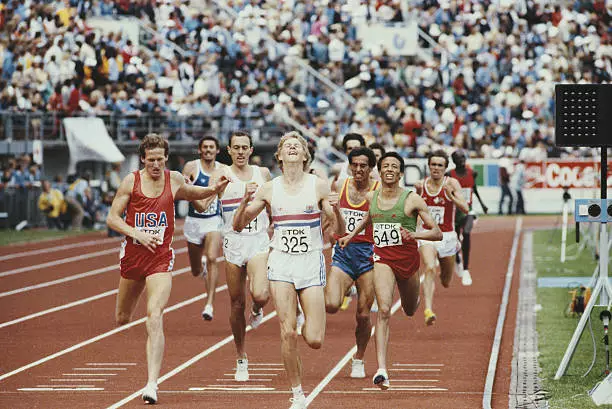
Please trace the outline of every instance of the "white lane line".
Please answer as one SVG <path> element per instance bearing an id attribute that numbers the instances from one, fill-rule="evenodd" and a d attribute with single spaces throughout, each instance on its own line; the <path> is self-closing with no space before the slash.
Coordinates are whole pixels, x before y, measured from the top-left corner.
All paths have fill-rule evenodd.
<path id="1" fill-rule="evenodd" d="M 250 376 L 249 380 L 246 382 L 251 382 L 255 381 L 260 382 L 271 382 L 272 380 L 273 379 L 259 378 L 255 378 L 254 376 Z M 234 379 L 221 378 L 220 380 L 219 378 L 215 380 L 218 382 L 237 382 L 239 381 L 235 381 Z M 239 383 L 243 383 L 241 382 L 239 382 Z M 262 374 L 257 374 L 260 375 Z"/>
<path id="2" fill-rule="evenodd" d="M 53 388 L 20 388 L 16 390 L 21 391 L 31 392 L 50 391 L 102 391 L 105 389 L 103 388 L 96 388 L 92 387 L 88 388 L 61 388 L 55 387 Z"/>
<path id="3" fill-rule="evenodd" d="M 206 386 L 209 387 L 219 387 L 223 388 L 236 387 L 236 388 L 240 387 L 244 387 L 245 383 L 240 384 L 242 385 L 237 385 L 217 384 L 210 384 Z M 267 387 L 266 385 L 252 384 L 247 384 L 249 385 L 245 387 L 252 388 L 258 388 L 258 387 L 262 388 Z M 193 389 L 198 389 L 196 388 L 189 388 L 190 390 Z M 274 389 L 276 388 L 271 388 Z"/>
<path id="4" fill-rule="evenodd" d="M 437 379 L 401 379 L 393 378 L 393 383 L 404 382 L 409 382 L 407 383 L 416 382 L 439 382 L 439 380 Z"/>
<path id="5" fill-rule="evenodd" d="M 491 409 L 491 405 L 494 381 L 502 338 L 504 325 L 506 317 L 515 262 L 517 254 L 519 241 L 522 229 L 522 217 L 518 217 L 516 221 L 515 230 L 513 240 L 504 287 L 493 344 L 490 357 L 484 389 L 482 404 L 484 409 Z"/>
<path id="6" fill-rule="evenodd" d="M 10 270 L 5 271 L 0 273 L 0 278 L 3 277 L 28 272 L 35 270 L 64 264 L 88 259 L 104 255 L 116 253 L 118 256 L 119 252 L 119 247 L 113 247 L 113 248 L 96 252 L 88 252 L 82 255 L 76 256 L 55 260 L 40 264 L 27 266 Z M 178 239 L 183 241 L 184 239 Z"/>
<path id="7" fill-rule="evenodd" d="M 261 376 L 278 376 L 278 374 L 266 373 L 259 373 L 256 375 Z M 225 373 L 224 376 L 232 377 L 233 378 L 235 374 L 233 373 Z"/>
<path id="8" fill-rule="evenodd" d="M 227 337 L 214 345 L 175 368 L 158 379 L 158 385 L 175 375 L 181 372 L 190 366 L 219 349 L 233 340 L 233 335 Z M 138 390 L 120 401 L 108 407 L 107 409 L 115 409 L 124 405 L 140 395 L 142 390 Z M 263 317 L 262 324 L 276 316 L 276 310 Z M 246 332 L 249 332 L 252 328 L 249 324 L 246 328 Z"/>
<path id="9" fill-rule="evenodd" d="M 390 368 L 389 371 L 399 371 L 418 372 L 439 372 L 442 370 L 440 369 L 432 369 L 426 368 L 428 369 L 422 368 Z"/>
<path id="10" fill-rule="evenodd" d="M 0 375 L 0 381 L 1 381 L 29 369 L 69 353 L 113 335 L 145 322 L 147 317 L 143 317 L 130 323 L 106 332 L 65 349 L 18 368 L 10 372 Z M 181 308 L 206 298 L 207 293 L 203 293 L 203 294 L 181 302 L 165 309 L 164 314 Z M 227 289 L 227 285 L 222 286 L 218 287 L 214 290 L 218 293 Z"/>
<path id="11" fill-rule="evenodd" d="M 51 286 L 61 284 L 83 278 L 99 274 L 117 270 L 119 269 L 119 264 L 109 266 L 92 270 L 85 272 L 50 281 L 32 285 L 0 293 L 0 298 L 12 295 L 34 290 Z M 181 254 L 187 252 L 187 248 L 182 248 L 175 251 L 175 255 Z"/>
<path id="12" fill-rule="evenodd" d="M 397 366 L 404 367 L 402 366 L 414 367 L 412 366 L 419 367 L 442 367 L 445 365 L 443 364 L 419 364 L 401 363 L 393 363 L 392 366 Z"/>
<path id="13" fill-rule="evenodd" d="M 25 257 L 55 252 L 69 249 L 85 247 L 102 245 L 110 243 L 119 243 L 121 240 L 121 238 L 118 237 L 114 238 L 107 238 L 99 240 L 94 240 L 63 245 L 50 247 L 45 248 L 36 250 L 32 250 L 0 256 L 0 261 L 10 260 L 16 258 Z"/>
<path id="14" fill-rule="evenodd" d="M 66 388 L 91 388 L 96 386 L 94 385 L 61 385 L 61 387 Z M 60 385 L 36 385 L 37 388 L 55 388 L 59 386 Z"/>
<path id="15" fill-rule="evenodd" d="M 86 365 L 91 366 L 135 366 L 138 364 L 136 363 L 86 363 Z"/>
<path id="16" fill-rule="evenodd" d="M 249 368 L 249 371 L 284 371 L 284 368 Z M 250 364 L 249 365 L 250 367 Z"/>
<path id="17" fill-rule="evenodd" d="M 81 379 L 72 378 L 68 379 L 51 379 L 52 382 L 78 382 L 76 381 L 83 382 L 105 382 L 108 380 L 106 379 L 91 379 L 93 378 Z"/>
<path id="18" fill-rule="evenodd" d="M 249 367 L 254 366 L 278 366 L 282 367 L 284 365 L 281 363 L 253 363 L 249 362 Z"/>
<path id="19" fill-rule="evenodd" d="M 119 368 L 121 367 L 109 368 L 90 367 L 88 368 L 72 368 L 73 371 L 125 371 L 128 369 L 126 368 Z"/>
<path id="20" fill-rule="evenodd" d="M 436 391 L 436 392 L 441 391 L 448 391 L 448 389 L 446 388 L 432 387 L 431 388 L 421 387 L 410 388 L 406 387 L 389 387 L 388 391 L 418 391 L 422 392 L 427 391 L 427 392 Z M 362 388 L 363 391 L 380 391 L 380 388 Z"/>
<path id="21" fill-rule="evenodd" d="M 276 388 L 262 387 L 238 387 L 234 388 L 230 387 L 196 387 L 188 389 L 191 391 L 272 391 Z"/>
<path id="22" fill-rule="evenodd" d="M 112 373 L 67 373 L 62 373 L 62 376 L 115 376 L 118 374 Z"/>
<path id="23" fill-rule="evenodd" d="M 32 319 L 45 315 L 80 305 L 103 298 L 115 294 L 119 291 L 116 289 L 114 290 L 110 290 L 106 292 L 89 297 L 66 304 L 55 307 L 25 316 L 9 321 L 0 324 L 0 328 L 2 328 Z M 172 272 L 172 276 L 177 276 L 182 274 L 188 271 L 190 271 L 190 267 L 186 267 Z M 136 365 L 134 364 L 124 364 L 127 365 Z"/>
<path id="24" fill-rule="evenodd" d="M 353 356 L 357 350 L 357 346 L 353 346 L 346 354 L 336 365 L 324 378 L 313 390 L 306 398 L 306 407 L 308 407 L 312 402 L 331 381 L 342 369 L 348 362 Z M 391 316 L 400 308 L 401 304 L 401 300 L 399 300 L 391 307 Z M 373 326 L 371 331 L 371 335 L 373 335 L 375 331 L 375 326 Z"/>

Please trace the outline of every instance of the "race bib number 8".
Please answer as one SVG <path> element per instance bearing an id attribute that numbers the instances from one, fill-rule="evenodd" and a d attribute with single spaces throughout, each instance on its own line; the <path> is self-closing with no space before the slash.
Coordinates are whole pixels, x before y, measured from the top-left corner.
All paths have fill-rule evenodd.
<path id="1" fill-rule="evenodd" d="M 158 245 L 162 245 L 164 241 L 164 235 L 166 227 L 165 226 L 161 226 L 159 227 L 136 227 L 137 230 L 150 234 L 156 237 L 157 239 L 157 243 Z M 139 245 L 141 244 L 138 240 L 134 239 L 134 244 Z"/>
<path id="2" fill-rule="evenodd" d="M 310 232 L 310 227 L 296 227 L 294 228 L 281 228 L 279 232 L 279 249 L 284 252 L 292 254 L 300 254 L 307 253 L 312 248 Z"/>
<path id="3" fill-rule="evenodd" d="M 399 223 L 375 223 L 373 226 L 373 233 L 374 243 L 376 247 L 382 247 L 402 245 L 403 244 L 402 239 L 400 232 L 401 224 Z"/>
<path id="4" fill-rule="evenodd" d="M 363 219 L 365 218 L 366 212 L 357 210 L 341 209 L 343 218 L 345 222 L 346 229 L 348 233 L 352 233 Z M 365 235 L 365 229 L 357 234 L 360 235 Z"/>
<path id="5" fill-rule="evenodd" d="M 442 223 L 443 223 L 445 211 L 445 208 L 441 206 L 428 206 L 428 209 L 432 217 L 438 225 Z"/>

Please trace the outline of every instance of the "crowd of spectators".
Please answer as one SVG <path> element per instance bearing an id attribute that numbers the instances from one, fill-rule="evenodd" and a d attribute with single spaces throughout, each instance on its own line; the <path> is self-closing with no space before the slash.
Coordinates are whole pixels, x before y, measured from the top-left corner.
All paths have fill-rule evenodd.
<path id="1" fill-rule="evenodd" d="M 341 137 L 348 131 L 364 133 L 369 143 L 376 141 L 407 156 L 421 157 L 438 146 L 461 147 L 477 157 L 519 156 L 529 161 L 562 154 L 553 147 L 553 85 L 558 82 L 595 83 L 610 82 L 612 70 L 612 6 L 603 0 L 570 2 L 490 0 L 286 0 L 243 0 L 187 1 L 183 0 L 97 1 L 67 0 L 59 1 L 11 0 L 0 6 L 0 60 L 2 64 L 0 110 L 59 110 L 70 114 L 81 110 L 96 115 L 113 112 L 129 115 L 164 113 L 220 117 L 224 130 L 242 127 L 255 129 L 278 120 L 274 113 L 287 113 L 320 136 L 319 146 L 338 145 Z M 384 49 L 366 49 L 358 34 L 371 22 L 402 24 L 415 18 L 420 29 L 436 41 L 437 45 L 420 44 L 433 54 L 430 58 L 389 56 Z M 88 16 L 134 15 L 156 31 L 157 48 L 152 53 L 135 46 L 123 33 L 98 33 L 87 25 Z M 351 94 L 357 103 L 338 104 L 331 100 L 329 90 L 308 76 L 296 61 L 299 57 Z M 168 41 L 187 51 L 178 54 Z M 257 116 L 257 121 L 244 121 Z"/>

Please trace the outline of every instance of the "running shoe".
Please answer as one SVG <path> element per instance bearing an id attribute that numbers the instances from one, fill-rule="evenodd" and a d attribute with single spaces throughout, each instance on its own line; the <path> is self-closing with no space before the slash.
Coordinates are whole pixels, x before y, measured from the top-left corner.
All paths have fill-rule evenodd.
<path id="1" fill-rule="evenodd" d="M 157 396 L 157 387 L 152 384 L 148 384 L 143 388 L 142 393 L 143 391 L 142 396 L 143 401 L 147 404 L 156 404 L 158 399 Z"/>
<path id="2" fill-rule="evenodd" d="M 434 312 L 430 309 L 425 309 L 424 313 L 426 326 L 427 325 L 430 326 L 434 324 L 436 319 L 436 316 Z"/>
<path id="3" fill-rule="evenodd" d="M 290 401 L 292 404 L 289 409 L 305 409 L 307 408 L 305 394 L 304 396 L 303 394 L 296 397 L 290 398 Z"/>
<path id="4" fill-rule="evenodd" d="M 461 280 L 463 286 L 471 286 L 472 284 L 472 279 L 471 275 L 468 270 L 464 270 L 462 275 Z"/>
<path id="5" fill-rule="evenodd" d="M 364 361 L 362 360 L 357 359 L 353 358 L 352 360 L 351 371 L 350 377 L 353 378 L 361 379 L 366 377 Z"/>
<path id="6" fill-rule="evenodd" d="M 348 296 L 344 296 L 343 299 L 343 301 L 340 307 L 340 310 L 343 311 L 347 310 L 352 300 L 352 297 Z"/>
<path id="7" fill-rule="evenodd" d="M 371 307 L 371 312 L 376 313 L 378 312 L 378 306 L 376 298 L 374 298 L 374 301 Z"/>
<path id="8" fill-rule="evenodd" d="M 262 323 L 264 315 L 263 312 L 263 308 L 258 308 L 260 309 L 256 312 L 252 311 L 251 312 L 249 316 L 249 325 L 254 329 L 258 328 L 261 323 Z"/>
<path id="9" fill-rule="evenodd" d="M 373 378 L 373 383 L 377 386 L 382 390 L 386 390 L 389 388 L 390 384 L 388 375 L 386 370 L 384 369 L 379 369 L 376 373 Z"/>
<path id="10" fill-rule="evenodd" d="M 248 365 L 248 359 L 244 358 L 240 359 L 238 359 L 236 365 L 236 371 L 234 377 L 235 381 L 241 382 L 245 382 L 249 380 Z"/>
<path id="11" fill-rule="evenodd" d="M 203 311 L 202 312 L 202 318 L 207 321 L 211 321 L 213 318 L 213 306 L 211 305 L 206 305 Z"/>

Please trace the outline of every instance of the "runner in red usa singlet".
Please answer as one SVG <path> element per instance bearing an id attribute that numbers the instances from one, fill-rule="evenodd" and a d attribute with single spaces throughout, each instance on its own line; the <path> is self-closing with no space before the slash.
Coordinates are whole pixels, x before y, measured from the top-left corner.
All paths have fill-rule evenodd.
<path id="1" fill-rule="evenodd" d="M 137 280 L 158 272 L 172 271 L 174 260 L 174 251 L 171 247 L 175 225 L 174 202 L 171 187 L 170 171 L 165 169 L 165 184 L 164 189 L 160 196 L 153 198 L 145 196 L 141 189 L 141 177 L 139 171 L 134 172 L 135 179 L 131 197 L 130 204 L 127 208 L 125 221 L 130 226 L 142 231 L 151 233 L 158 237 L 158 246 L 153 254 L 133 238 L 126 238 L 122 244 L 120 259 L 121 277 Z"/>

